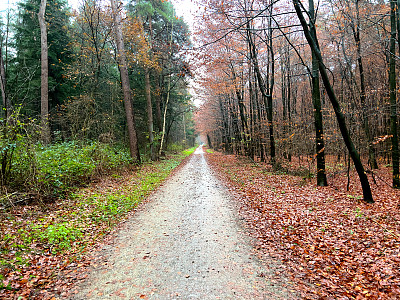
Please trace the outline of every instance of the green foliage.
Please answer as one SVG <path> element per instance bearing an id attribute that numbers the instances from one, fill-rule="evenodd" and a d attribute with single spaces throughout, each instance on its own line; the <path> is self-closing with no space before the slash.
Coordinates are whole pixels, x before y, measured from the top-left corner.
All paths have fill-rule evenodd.
<path id="1" fill-rule="evenodd" d="M 130 155 L 126 149 L 114 147 L 110 145 L 93 142 L 89 144 L 82 144 L 74 142 L 67 142 L 48 146 L 40 146 L 37 150 L 37 157 L 39 174 L 37 178 L 39 183 L 39 187 L 46 192 L 54 191 L 57 192 L 68 190 L 70 186 L 73 186 L 83 182 L 87 182 L 92 176 L 105 171 L 129 165 L 131 161 Z"/>
<path id="2" fill-rule="evenodd" d="M 21 165 L 31 166 L 33 159 L 33 153 L 31 145 L 29 141 L 30 134 L 27 132 L 30 130 L 34 130 L 34 125 L 32 121 L 23 122 L 20 118 L 20 106 L 11 115 L 8 120 L 4 119 L 0 119 L 1 126 L 0 129 L 0 173 L 1 185 L 7 185 L 13 182 L 18 175 L 15 174 L 16 166 Z M 32 174 L 30 167 L 26 167 L 24 171 L 24 177 Z M 22 182 L 14 182 L 19 184 Z"/>
<path id="3" fill-rule="evenodd" d="M 58 195 L 67 191 L 72 187 L 86 182 L 94 176 L 104 172 L 129 165 L 131 161 L 129 153 L 124 147 L 96 142 L 82 143 L 71 141 L 46 146 L 34 143 L 36 125 L 31 121 L 25 123 L 21 121 L 17 110 L 7 123 L 4 119 L 0 133 L 0 165 L 1 185 L 9 187 L 14 190 L 44 194 Z"/>
<path id="4" fill-rule="evenodd" d="M 183 155 L 188 156 L 192 154 L 197 148 L 198 147 L 193 147 L 188 149 L 187 149 L 183 151 L 182 152 Z"/>
<path id="5" fill-rule="evenodd" d="M 48 225 L 49 224 L 38 224 L 34 225 L 30 228 L 21 229 L 19 230 L 22 243 L 21 248 L 29 248 L 29 245 L 35 242 L 40 242 L 44 244 L 54 252 L 56 253 L 65 250 L 70 249 L 75 241 L 82 237 L 83 233 L 74 223 L 66 222 L 61 223 Z"/>
<path id="6" fill-rule="evenodd" d="M 131 163 L 131 159 L 127 150 L 113 148 L 111 145 L 94 142 L 86 145 L 73 142 L 67 142 L 48 146 L 38 146 L 36 151 L 38 173 L 37 178 L 38 188 L 45 192 L 59 192 L 68 190 L 70 187 L 89 180 L 92 176 L 97 174 L 102 171 L 111 170 Z"/>

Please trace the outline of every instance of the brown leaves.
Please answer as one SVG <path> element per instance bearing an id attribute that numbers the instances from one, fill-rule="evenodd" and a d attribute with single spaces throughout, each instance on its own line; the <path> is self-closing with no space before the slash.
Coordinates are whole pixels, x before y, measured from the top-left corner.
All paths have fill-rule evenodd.
<path id="1" fill-rule="evenodd" d="M 256 166 L 251 162 L 243 158 L 215 153 L 207 156 L 210 163 L 219 170 L 234 193 L 240 197 L 241 213 L 245 218 L 253 234 L 257 238 L 256 247 L 262 255 L 270 256 L 282 261 L 287 271 L 305 298 L 314 298 L 395 299 L 400 292 L 400 216 L 398 204 L 400 192 L 392 189 L 382 182 L 372 186 L 376 204 L 368 206 L 357 199 L 361 192 L 355 173 L 350 174 L 353 185 L 352 194 L 346 191 L 346 181 L 341 174 L 329 177 L 330 187 L 319 187 L 298 177 L 269 173 L 267 165 Z M 382 167 L 378 176 L 390 182 L 390 171 Z"/>

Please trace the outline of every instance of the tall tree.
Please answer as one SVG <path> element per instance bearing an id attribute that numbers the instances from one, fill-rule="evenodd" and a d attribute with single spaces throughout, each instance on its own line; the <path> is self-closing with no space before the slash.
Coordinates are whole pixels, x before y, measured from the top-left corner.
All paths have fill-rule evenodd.
<path id="1" fill-rule="evenodd" d="M 131 156 L 136 162 L 141 162 L 140 156 L 137 137 L 136 128 L 133 110 L 132 105 L 132 97 L 128 72 L 127 62 L 123 37 L 121 28 L 121 24 L 120 5 L 116 6 L 115 0 L 111 0 L 111 4 L 114 20 L 114 27 L 117 49 L 118 66 L 120 71 L 121 81 L 123 91 L 127 125 L 129 138 L 129 145 Z"/>
<path id="2" fill-rule="evenodd" d="M 45 0 L 41 0 L 38 16 L 40 28 L 41 44 L 41 137 L 42 141 L 46 144 L 50 142 L 50 136 L 49 113 L 48 88 L 48 54 L 47 33 L 47 29 L 45 17 L 45 13 L 47 1 Z"/>
<path id="3" fill-rule="evenodd" d="M 396 11 L 398 8 L 396 4 L 396 0 L 390 0 L 390 33 L 389 56 L 389 87 L 390 109 L 390 120 L 392 148 L 393 181 L 393 188 L 400 188 L 399 163 L 399 156 L 397 124 L 397 106 L 396 83 L 396 70 L 395 53 L 396 49 L 395 45 L 396 41 Z"/>
<path id="4" fill-rule="evenodd" d="M 303 31 L 311 50 L 316 56 L 318 60 L 319 70 L 328 96 L 330 100 L 336 116 L 337 120 L 343 139 L 351 157 L 359 177 L 363 192 L 364 201 L 368 203 L 372 203 L 374 202 L 367 175 L 361 161 L 359 154 L 354 145 L 350 137 L 347 127 L 345 119 L 335 93 L 330 82 L 323 60 L 321 53 L 319 49 L 317 40 L 311 35 L 310 30 L 303 14 L 304 7 L 299 0 L 293 0 L 294 7 L 301 24 Z"/>
<path id="5" fill-rule="evenodd" d="M 311 73 L 312 87 L 312 100 L 314 108 L 314 119 L 316 139 L 315 138 L 316 147 L 317 169 L 317 185 L 322 186 L 327 186 L 327 182 L 325 166 L 325 148 L 323 128 L 323 119 L 321 109 L 321 99 L 320 86 L 318 66 L 318 59 L 315 53 L 312 51 L 312 69 Z M 317 41 L 316 36 L 315 26 L 316 18 L 314 4 L 314 0 L 309 0 L 309 21 L 310 33 L 313 39 Z M 317 44 L 318 48 L 320 46 Z"/>
<path id="6" fill-rule="evenodd" d="M 8 57 L 9 61 L 7 71 L 7 88 L 10 101 L 13 105 L 23 104 L 22 113 L 34 118 L 40 118 L 41 112 L 41 32 L 39 21 L 39 11 L 41 4 L 41 0 L 24 0 L 18 3 L 18 11 L 15 20 L 12 25 L 13 35 L 13 40 L 10 44 L 14 50 Z M 71 61 L 71 53 L 72 49 L 69 44 L 70 40 L 69 27 L 70 29 L 69 9 L 65 0 L 47 0 L 44 12 L 44 17 L 47 34 L 48 56 L 48 105 L 50 114 L 52 114 L 57 106 L 64 103 L 71 95 L 73 91 L 73 83 L 69 81 L 66 75 L 66 67 Z"/>

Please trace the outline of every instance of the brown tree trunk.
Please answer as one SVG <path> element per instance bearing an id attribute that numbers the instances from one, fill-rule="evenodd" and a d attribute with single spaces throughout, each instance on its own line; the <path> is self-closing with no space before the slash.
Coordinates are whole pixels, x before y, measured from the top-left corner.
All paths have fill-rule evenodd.
<path id="1" fill-rule="evenodd" d="M 156 154 L 154 150 L 154 129 L 153 120 L 152 105 L 151 94 L 150 73 L 149 75 L 150 71 L 151 70 L 147 69 L 145 71 L 145 89 L 147 106 L 148 124 L 149 137 L 150 151 L 151 159 L 152 161 L 156 160 Z"/>
<path id="2" fill-rule="evenodd" d="M 345 120 L 345 117 L 341 110 L 341 108 L 329 79 L 322 57 L 316 42 L 310 33 L 302 11 L 302 5 L 299 0 L 292 0 L 298 17 L 300 21 L 305 36 L 312 51 L 317 56 L 321 76 L 328 96 L 330 100 L 336 116 L 337 120 L 343 139 L 351 157 L 359 177 L 363 192 L 364 201 L 368 203 L 372 203 L 374 202 L 368 179 L 361 161 L 359 154 L 354 145 L 350 137 Z"/>
<path id="3" fill-rule="evenodd" d="M 41 35 L 41 139 L 43 143 L 48 144 L 50 141 L 49 111 L 48 90 L 48 51 L 47 34 L 47 30 L 45 18 L 46 0 L 41 0 L 40 9 L 39 8 L 38 18 L 40 27 Z"/>
<path id="4" fill-rule="evenodd" d="M 390 103 L 390 118 L 392 149 L 393 181 L 393 188 L 400 188 L 399 163 L 399 155 L 397 125 L 397 104 L 396 85 L 395 54 L 396 32 L 396 0 L 390 0 L 390 21 L 391 25 L 389 62 L 389 81 Z"/>
<path id="5" fill-rule="evenodd" d="M 271 48 L 272 44 L 272 32 L 270 31 L 269 43 L 268 48 L 270 53 L 272 57 L 270 57 L 271 62 L 271 66 L 268 66 L 268 73 L 271 67 L 271 74 L 267 74 L 267 78 L 264 80 L 263 76 L 260 69 L 258 61 L 257 52 L 254 39 L 253 38 L 253 34 L 250 27 L 250 20 L 247 24 L 247 41 L 249 48 L 249 55 L 253 65 L 255 74 L 265 107 L 266 107 L 270 141 L 270 148 L 271 164 L 275 166 L 276 162 L 276 157 L 274 134 L 273 125 L 273 121 L 272 94 L 274 85 L 273 74 L 274 70 L 273 53 Z M 270 75 L 272 77 L 270 80 Z"/>
<path id="6" fill-rule="evenodd" d="M 353 30 L 353 34 L 355 41 L 357 49 L 357 60 L 360 76 L 360 87 L 361 91 L 360 96 L 360 100 L 362 108 L 363 126 L 366 136 L 367 140 L 367 144 L 369 156 L 369 162 L 372 169 L 378 169 L 378 167 L 375 156 L 375 150 L 373 146 L 372 141 L 369 125 L 369 121 L 367 113 L 366 98 L 366 92 L 364 71 L 363 60 L 362 61 L 361 50 L 360 27 L 359 4 L 359 0 L 356 0 L 356 26 L 352 28 Z"/>
<path id="7" fill-rule="evenodd" d="M 6 89 L 6 78 L 5 69 L 2 51 L 2 45 L 0 45 L 0 85 L 3 102 L 3 107 L 5 110 L 5 118 L 7 119 L 9 116 L 10 111 L 9 110 L 9 102 Z"/>
<path id="8" fill-rule="evenodd" d="M 323 119 L 321 109 L 321 101 L 320 86 L 318 68 L 318 60 L 315 54 L 312 53 L 312 98 L 314 109 L 314 119 L 316 138 L 316 147 L 317 169 L 317 186 L 328 186 L 327 182 L 325 166 L 325 148 L 323 128 Z M 313 0 L 309 0 L 309 5 L 310 25 L 310 32 L 314 40 L 316 40 L 316 33 L 314 25 L 315 23 L 315 19 L 314 4 Z"/>
<path id="9" fill-rule="evenodd" d="M 132 104 L 132 97 L 131 92 L 128 72 L 127 65 L 127 61 L 125 52 L 124 44 L 121 27 L 120 29 L 121 17 L 118 8 L 115 3 L 115 0 L 111 0 L 111 4 L 113 13 L 114 21 L 117 50 L 118 66 L 120 71 L 121 81 L 123 91 L 124 99 L 124 105 L 126 114 L 129 142 L 130 153 L 133 160 L 136 162 L 140 163 L 140 155 L 138 145 L 136 128 Z"/>

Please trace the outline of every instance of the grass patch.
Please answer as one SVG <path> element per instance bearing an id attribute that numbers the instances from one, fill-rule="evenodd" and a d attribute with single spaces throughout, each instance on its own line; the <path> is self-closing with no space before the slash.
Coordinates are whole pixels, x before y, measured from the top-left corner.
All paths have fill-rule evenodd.
<path id="1" fill-rule="evenodd" d="M 198 147 L 193 147 L 182 151 L 182 153 L 184 156 L 188 156 L 192 154 L 197 148 Z"/>

